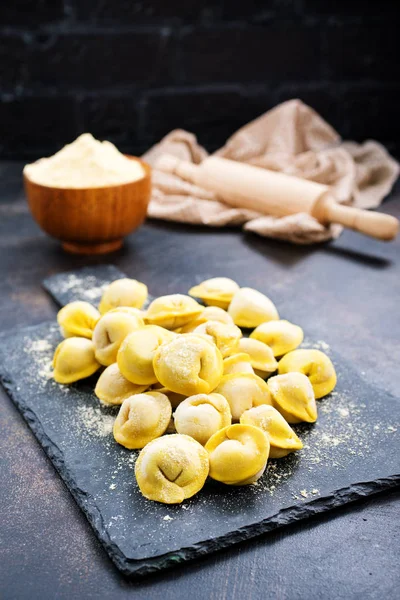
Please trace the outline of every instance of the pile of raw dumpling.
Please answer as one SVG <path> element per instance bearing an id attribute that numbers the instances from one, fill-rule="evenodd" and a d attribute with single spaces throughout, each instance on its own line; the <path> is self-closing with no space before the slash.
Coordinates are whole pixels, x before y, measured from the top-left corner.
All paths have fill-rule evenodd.
<path id="1" fill-rule="evenodd" d="M 188 295 L 174 294 L 157 298 L 144 310 L 147 298 L 147 285 L 132 279 L 121 279 L 113 282 L 105 290 L 98 309 L 86 302 L 72 302 L 59 311 L 58 320 L 64 339 L 56 349 L 54 357 L 54 380 L 66 385 L 90 376 L 103 367 L 94 392 L 103 405 L 120 405 L 113 431 L 116 442 L 129 449 L 142 449 L 135 464 L 136 480 L 145 498 L 165 503 L 179 503 L 197 493 L 203 486 L 208 476 L 229 485 L 242 485 L 255 482 L 264 472 L 268 458 L 280 458 L 302 447 L 302 442 L 289 425 L 303 422 L 314 423 L 317 418 L 316 400 L 330 393 L 336 385 L 336 373 L 330 358 L 318 349 L 297 349 L 303 340 L 303 330 L 298 326 L 280 318 L 276 307 L 268 297 L 251 288 L 241 288 L 229 278 L 213 278 L 191 288 Z M 244 337 L 241 328 L 253 329 L 249 337 Z"/>

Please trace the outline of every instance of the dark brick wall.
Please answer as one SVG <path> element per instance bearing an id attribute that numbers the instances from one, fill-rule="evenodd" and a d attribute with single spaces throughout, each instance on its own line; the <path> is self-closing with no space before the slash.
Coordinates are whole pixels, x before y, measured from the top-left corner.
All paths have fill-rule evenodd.
<path id="1" fill-rule="evenodd" d="M 398 0 L 264 0 L 24 0 L 0 0 L 0 157 L 32 157 L 51 153 L 83 131 L 91 131 L 95 136 L 112 140 L 122 149 L 139 154 L 173 128 L 182 127 L 194 131 L 209 150 L 216 149 L 237 128 L 283 100 L 299 97 L 319 111 L 346 138 L 361 140 L 372 137 L 384 143 L 396 154 L 400 154 L 399 97 L 400 22 Z"/>

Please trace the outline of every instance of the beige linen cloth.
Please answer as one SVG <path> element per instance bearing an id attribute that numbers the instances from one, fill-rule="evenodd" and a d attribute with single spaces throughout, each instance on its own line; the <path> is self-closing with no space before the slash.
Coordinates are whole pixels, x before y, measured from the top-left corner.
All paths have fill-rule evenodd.
<path id="1" fill-rule="evenodd" d="M 301 101 L 294 99 L 281 104 L 238 130 L 216 154 L 222 157 L 285 173 L 332 186 L 333 193 L 339 202 L 362 208 L 376 208 L 390 191 L 399 173 L 399 165 L 388 153 L 382 145 L 374 141 L 367 141 L 362 144 L 342 141 L 338 133 L 312 109 Z M 324 226 L 305 212 L 279 218 L 262 215 L 250 210 L 233 208 L 218 200 L 215 194 L 183 180 L 178 176 L 165 173 L 154 168 L 152 197 L 148 210 L 148 217 L 193 224 L 200 224 L 217 227 L 232 225 L 243 225 L 244 229 L 264 236 L 281 239 L 300 244 L 310 244 L 336 238 L 343 229 L 338 225 Z M 195 136 L 183 130 L 173 130 L 142 157 L 153 166 L 160 155 L 167 153 L 197 164 L 209 155 L 198 143 Z"/>

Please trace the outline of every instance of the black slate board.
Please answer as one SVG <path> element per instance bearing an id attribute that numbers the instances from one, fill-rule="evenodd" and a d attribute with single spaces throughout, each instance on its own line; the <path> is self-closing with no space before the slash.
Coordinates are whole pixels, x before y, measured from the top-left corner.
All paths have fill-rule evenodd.
<path id="1" fill-rule="evenodd" d="M 149 502 L 140 495 L 134 479 L 133 468 L 137 453 L 126 450 L 115 443 L 111 431 L 115 410 L 101 407 L 93 393 L 95 378 L 69 387 L 61 386 L 50 378 L 53 349 L 61 339 L 56 323 L 46 323 L 0 337 L 0 379 L 57 469 L 117 567 L 126 574 L 138 576 L 205 554 L 278 527 L 397 485 L 400 480 L 399 447 L 394 416 L 398 413 L 399 399 L 365 384 L 341 356 L 322 346 L 332 357 L 338 372 L 338 384 L 334 393 L 319 402 L 319 420 L 314 426 L 302 425 L 295 428 L 306 445 L 302 451 L 279 461 L 270 461 L 266 474 L 257 484 L 240 488 L 227 487 L 211 482 L 195 497 L 178 506 L 170 506 Z M 55 298 L 64 303 L 74 299 L 98 300 L 103 285 L 122 274 L 112 267 L 98 267 L 47 279 L 45 286 Z M 302 346 L 316 346 L 307 340 Z"/>

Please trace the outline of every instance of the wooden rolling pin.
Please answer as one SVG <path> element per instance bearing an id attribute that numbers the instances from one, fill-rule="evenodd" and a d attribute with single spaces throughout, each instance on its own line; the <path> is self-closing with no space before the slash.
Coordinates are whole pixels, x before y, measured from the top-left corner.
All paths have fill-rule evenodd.
<path id="1" fill-rule="evenodd" d="M 162 171 L 173 173 L 199 186 L 214 192 L 225 202 L 231 206 L 250 209 L 260 213 L 275 216 L 283 216 L 300 212 L 308 213 L 323 224 L 336 223 L 380 240 L 389 241 L 396 237 L 400 222 L 392 216 L 384 214 L 346 206 L 338 203 L 332 195 L 330 187 L 315 182 L 214 156 L 208 157 L 199 166 L 166 154 L 160 157 L 155 166 Z"/>

